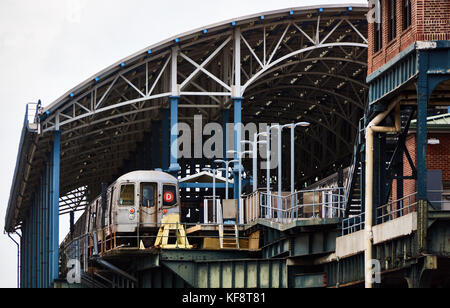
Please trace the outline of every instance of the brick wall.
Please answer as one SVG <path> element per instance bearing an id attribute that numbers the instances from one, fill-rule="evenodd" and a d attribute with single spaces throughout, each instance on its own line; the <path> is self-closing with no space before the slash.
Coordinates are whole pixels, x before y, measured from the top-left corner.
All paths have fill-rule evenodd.
<path id="1" fill-rule="evenodd" d="M 403 0 L 396 0 L 397 19 L 396 24 L 397 31 L 396 38 L 389 42 L 388 0 L 382 0 L 383 20 L 382 18 L 383 40 L 383 45 L 380 51 L 375 52 L 374 47 L 374 42 L 375 24 L 369 24 L 369 50 L 368 57 L 369 61 L 368 74 L 369 75 L 389 61 L 406 48 L 416 41 L 433 40 L 450 40 L 450 0 L 411 0 L 412 12 L 412 17 L 411 26 L 403 31 Z"/>
<path id="2" fill-rule="evenodd" d="M 450 134 L 444 134 L 428 133 L 428 139 L 434 138 L 440 140 L 440 145 L 428 145 L 427 150 L 427 168 L 430 170 L 442 170 L 443 174 L 443 182 L 450 182 Z"/>
<path id="3" fill-rule="evenodd" d="M 443 176 L 442 180 L 445 186 L 450 184 L 450 134 L 446 133 L 428 133 L 428 139 L 438 139 L 441 143 L 438 145 L 427 145 L 427 170 L 443 170 Z M 406 141 L 406 146 L 415 165 L 417 165 L 416 150 L 416 134 L 410 134 Z M 416 192 L 416 180 L 404 180 L 404 195 L 407 196 Z M 405 154 L 404 156 L 404 174 L 408 176 L 412 175 L 412 171 Z M 397 195 L 396 191 L 397 187 L 397 181 L 394 179 L 392 190 L 392 199 L 397 201 Z"/>

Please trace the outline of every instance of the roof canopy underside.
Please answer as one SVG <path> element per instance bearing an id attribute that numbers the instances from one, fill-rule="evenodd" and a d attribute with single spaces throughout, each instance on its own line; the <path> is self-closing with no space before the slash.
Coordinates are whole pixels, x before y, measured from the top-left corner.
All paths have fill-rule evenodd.
<path id="1" fill-rule="evenodd" d="M 311 176 L 335 163 L 343 161 L 351 155 L 359 121 L 366 107 L 368 88 L 365 82 L 367 71 L 367 7 L 354 4 L 350 10 L 348 6 L 324 6 L 321 13 L 318 7 L 301 8 L 266 13 L 229 21 L 187 33 L 150 47 L 115 64 L 73 89 L 43 110 L 40 134 L 26 131 L 21 146 L 9 204 L 6 227 L 9 232 L 21 222 L 30 205 L 44 165 L 49 161 L 53 129 L 61 129 L 61 197 L 85 187 L 97 187 L 103 182 L 112 182 L 150 131 L 152 122 L 161 120 L 162 109 L 169 108 L 169 96 L 179 94 L 179 121 L 192 125 L 194 116 L 201 113 L 204 122 L 221 122 L 222 110 L 233 107 L 232 96 L 244 96 L 242 115 L 244 123 L 287 123 L 307 121 L 312 124 L 308 129 L 298 130 L 297 151 L 303 158 L 296 166 L 299 176 Z M 236 62 L 235 50 L 239 45 L 241 52 L 240 63 Z M 236 87 L 238 67 L 240 72 L 241 87 Z M 17 191 L 25 191 L 24 196 L 17 198 Z M 27 161 L 30 168 L 25 172 Z M 174 71 L 177 80 L 172 79 Z"/>

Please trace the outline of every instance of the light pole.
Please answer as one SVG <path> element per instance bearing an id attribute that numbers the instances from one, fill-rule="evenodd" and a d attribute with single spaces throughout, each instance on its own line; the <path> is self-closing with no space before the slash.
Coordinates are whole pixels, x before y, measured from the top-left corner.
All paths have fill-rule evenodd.
<path id="1" fill-rule="evenodd" d="M 295 192 L 295 180 L 294 176 L 295 162 L 295 152 L 294 148 L 295 142 L 295 128 L 300 126 L 303 127 L 307 127 L 311 124 L 307 122 L 301 122 L 296 124 L 288 124 L 283 126 L 279 125 L 275 125 L 268 128 L 269 135 L 272 129 L 278 129 L 278 196 L 279 194 L 278 200 L 278 204 L 277 208 L 279 209 L 278 213 L 279 219 L 281 214 L 282 204 L 282 197 L 281 199 L 282 191 L 282 148 L 282 130 L 285 128 L 291 128 L 291 194 L 293 195 Z"/>
<path id="2" fill-rule="evenodd" d="M 257 170 L 258 144 L 266 144 L 267 146 L 267 141 L 258 141 L 258 137 L 263 136 L 267 136 L 267 132 L 265 132 L 257 134 L 255 132 L 253 141 L 241 141 L 241 144 L 249 144 L 252 146 L 253 162 L 253 191 L 256 192 L 258 188 L 258 175 Z"/>
<path id="3" fill-rule="evenodd" d="M 311 123 L 305 122 L 299 122 L 301 123 L 292 124 L 288 124 L 283 126 L 282 129 L 286 128 L 290 128 L 291 130 L 291 167 L 290 171 L 291 183 L 291 204 L 292 214 L 294 210 L 294 198 L 293 196 L 295 192 L 295 180 L 294 176 L 295 164 L 295 128 L 300 127 L 309 127 Z"/>
<path id="4" fill-rule="evenodd" d="M 311 123 L 305 122 L 299 122 L 301 123 L 293 124 L 289 124 L 282 126 L 282 129 L 286 128 L 290 128 L 291 130 L 291 194 L 295 194 L 295 180 L 294 176 L 295 162 L 295 128 L 300 127 L 309 127 Z"/>
<path id="5" fill-rule="evenodd" d="M 209 168 L 205 168 L 201 170 L 203 171 L 210 172 L 214 173 L 213 174 L 213 220 L 216 221 L 216 169 Z"/>
<path id="6" fill-rule="evenodd" d="M 222 160 L 216 160 L 214 162 L 217 164 L 221 164 L 222 162 L 225 166 L 225 168 L 218 169 L 218 171 L 225 171 L 226 185 L 226 200 L 230 199 L 229 198 L 229 188 L 228 190 L 229 184 L 229 176 L 228 178 L 229 172 L 229 165 L 232 163 L 236 163 L 240 161 L 236 160 L 232 160 L 228 161 Z"/>
<path id="7" fill-rule="evenodd" d="M 239 160 L 238 159 L 239 164 L 239 168 L 238 172 L 239 172 L 238 178 L 239 176 L 238 195 L 238 216 L 237 218 L 239 224 L 242 220 L 242 225 L 243 223 L 242 219 L 243 213 L 241 213 L 242 208 L 240 203 L 241 199 L 242 191 L 242 157 L 247 154 L 252 154 L 252 152 L 250 151 L 239 152 L 234 150 L 231 150 L 226 153 L 228 154 L 234 154 L 238 156 Z"/>

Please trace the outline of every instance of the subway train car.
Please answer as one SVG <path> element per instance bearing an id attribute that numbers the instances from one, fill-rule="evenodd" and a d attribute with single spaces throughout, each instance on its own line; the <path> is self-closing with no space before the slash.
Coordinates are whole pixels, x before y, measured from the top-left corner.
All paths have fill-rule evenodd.
<path id="1" fill-rule="evenodd" d="M 158 230 L 165 215 L 180 214 L 180 199 L 177 179 L 169 174 L 157 171 L 135 171 L 122 176 L 108 187 L 104 187 L 102 194 L 90 203 L 86 208 L 85 212 L 75 224 L 72 233 L 68 235 L 62 245 L 63 249 L 74 240 L 85 237 L 89 238 L 89 246 L 92 247 L 92 240 L 95 236 L 98 243 L 105 242 L 109 249 L 120 246 L 140 245 L 136 241 L 137 237 L 144 241 L 147 247 L 153 245 Z"/>

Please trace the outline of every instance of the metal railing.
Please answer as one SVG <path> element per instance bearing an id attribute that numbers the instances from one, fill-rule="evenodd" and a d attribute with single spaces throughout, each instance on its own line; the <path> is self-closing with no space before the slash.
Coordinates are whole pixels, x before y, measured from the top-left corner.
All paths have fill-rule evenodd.
<path id="1" fill-rule="evenodd" d="M 326 188 L 324 189 L 310 190 L 300 191 L 293 194 L 288 194 L 280 196 L 276 194 L 259 191 L 250 195 L 245 198 L 246 219 L 246 223 L 250 223 L 258 219 L 265 219 L 274 220 L 280 223 L 286 224 L 300 219 L 329 218 L 343 218 L 345 214 L 345 188 Z"/>
<path id="2" fill-rule="evenodd" d="M 363 230 L 365 227 L 365 213 L 362 213 L 362 214 L 348 218 L 343 220 L 341 226 L 341 236 L 347 235 Z"/>
<path id="3" fill-rule="evenodd" d="M 40 107 L 40 103 L 29 103 L 26 105 L 25 124 L 28 130 L 32 131 L 36 131 L 39 127 L 38 122 L 38 116 Z"/>
<path id="4" fill-rule="evenodd" d="M 84 271 L 88 270 L 88 262 L 90 258 L 97 256 L 101 256 L 106 253 L 122 248 L 134 250 L 143 249 L 162 248 L 154 245 L 158 238 L 163 239 L 167 238 L 169 243 L 180 249 L 184 249 L 188 248 L 186 245 L 177 241 L 181 236 L 184 240 L 184 243 L 189 243 L 189 249 L 203 249 L 204 239 L 217 239 L 217 244 L 222 239 L 231 237 L 220 236 L 219 229 L 220 225 L 215 223 L 202 224 L 190 223 L 141 223 L 139 224 L 120 224 L 120 227 L 132 226 L 137 228 L 135 232 L 121 232 L 117 225 L 113 225 L 91 232 L 71 238 L 67 237 L 60 247 L 61 255 L 68 260 L 73 259 L 79 260 Z M 239 241 L 249 241 L 251 237 L 238 234 L 235 238 Z M 167 226 L 172 227 L 173 232 L 163 233 L 158 232 Z M 176 231 L 179 227 L 183 227 L 185 231 L 183 235 Z M 202 234 L 202 229 L 207 229 L 208 235 Z"/>
<path id="5" fill-rule="evenodd" d="M 450 211 L 450 190 L 429 190 L 428 193 L 428 200 L 431 205 L 437 210 L 446 211 Z"/>
<path id="6" fill-rule="evenodd" d="M 377 211 L 376 224 L 382 224 L 409 214 L 417 210 L 417 192 L 412 194 L 411 194 L 400 199 L 390 202 L 387 204 L 378 208 Z"/>
<path id="7" fill-rule="evenodd" d="M 409 214 L 417 210 L 417 192 L 391 202 L 376 209 L 376 225 L 382 224 L 391 221 Z M 347 235 L 356 232 L 363 230 L 365 227 L 365 213 L 352 217 L 343 220 L 341 226 L 341 236 Z"/>

